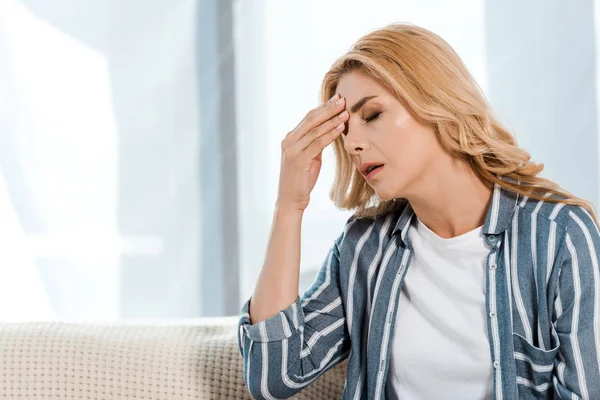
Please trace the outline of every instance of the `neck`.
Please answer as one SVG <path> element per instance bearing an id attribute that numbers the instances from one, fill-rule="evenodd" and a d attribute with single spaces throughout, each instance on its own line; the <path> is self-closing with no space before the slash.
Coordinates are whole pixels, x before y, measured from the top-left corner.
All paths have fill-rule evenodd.
<path id="1" fill-rule="evenodd" d="M 464 234 L 484 224 L 493 191 L 489 185 L 482 181 L 466 162 L 462 160 L 453 159 L 442 169 L 437 169 L 419 181 L 418 186 L 412 195 L 406 196 L 412 208 L 419 219 L 430 229 L 442 238 L 450 238 Z"/>

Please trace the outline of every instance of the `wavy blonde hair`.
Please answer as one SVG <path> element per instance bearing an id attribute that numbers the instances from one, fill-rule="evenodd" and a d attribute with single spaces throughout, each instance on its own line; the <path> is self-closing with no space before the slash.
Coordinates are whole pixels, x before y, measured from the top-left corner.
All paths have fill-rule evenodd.
<path id="1" fill-rule="evenodd" d="M 552 181 L 537 176 L 544 168 L 544 164 L 532 162 L 528 152 L 518 147 L 515 139 L 494 117 L 491 109 L 481 89 L 451 46 L 436 34 L 426 29 L 409 24 L 392 24 L 371 32 L 359 39 L 346 54 L 336 60 L 324 77 L 320 93 L 322 103 L 332 97 L 342 76 L 353 71 L 360 71 L 370 76 L 392 93 L 411 113 L 414 117 L 431 123 L 443 147 L 452 154 L 467 161 L 482 181 L 492 187 L 497 184 L 508 190 L 539 200 L 558 202 L 580 206 L 589 211 L 597 223 L 597 217 L 593 207 L 590 203 L 571 194 Z M 373 217 L 395 211 L 404 203 L 396 199 L 385 201 L 379 199 L 354 166 L 344 147 L 343 139 L 341 135 L 333 142 L 336 161 L 336 175 L 329 197 L 338 208 L 355 211 L 357 217 Z"/>

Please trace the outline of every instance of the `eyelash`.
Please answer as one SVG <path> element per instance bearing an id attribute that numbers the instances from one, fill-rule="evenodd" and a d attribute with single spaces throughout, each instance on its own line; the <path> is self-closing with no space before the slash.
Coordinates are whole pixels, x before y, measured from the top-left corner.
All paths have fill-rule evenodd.
<path id="1" fill-rule="evenodd" d="M 368 123 L 376 119 L 382 113 L 380 112 L 376 112 L 369 117 L 365 119 L 365 122 Z"/>

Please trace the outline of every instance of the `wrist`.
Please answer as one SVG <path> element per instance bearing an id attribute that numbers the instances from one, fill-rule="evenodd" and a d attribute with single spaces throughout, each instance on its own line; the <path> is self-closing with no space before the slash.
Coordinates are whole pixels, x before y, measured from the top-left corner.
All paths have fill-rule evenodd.
<path id="1" fill-rule="evenodd" d="M 301 217 L 304 213 L 304 209 L 299 208 L 296 206 L 279 203 L 276 203 L 275 208 L 275 212 L 274 210 L 275 215 L 280 217 L 291 216 Z"/>

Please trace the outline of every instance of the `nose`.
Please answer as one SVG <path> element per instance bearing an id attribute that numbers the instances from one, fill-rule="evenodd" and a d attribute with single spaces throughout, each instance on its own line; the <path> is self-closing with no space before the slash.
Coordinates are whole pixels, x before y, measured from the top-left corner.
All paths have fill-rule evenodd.
<path id="1" fill-rule="evenodd" d="M 361 152 L 368 150 L 368 141 L 365 132 L 361 132 L 360 127 L 352 126 L 351 121 L 348 121 L 347 126 L 347 132 L 344 138 L 344 146 L 346 151 L 351 155 L 357 155 Z"/>

